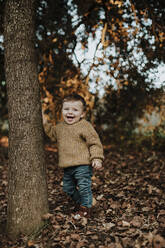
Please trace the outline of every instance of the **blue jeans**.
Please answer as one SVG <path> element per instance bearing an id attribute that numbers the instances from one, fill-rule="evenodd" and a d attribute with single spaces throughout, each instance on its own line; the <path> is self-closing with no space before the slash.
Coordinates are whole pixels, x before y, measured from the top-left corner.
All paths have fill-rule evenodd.
<path id="1" fill-rule="evenodd" d="M 69 167 L 64 169 L 63 184 L 63 190 L 77 203 L 83 206 L 90 208 L 92 207 L 92 195 L 91 184 L 92 170 L 92 166 L 88 165 L 79 165 L 81 166 L 77 166 Z"/>

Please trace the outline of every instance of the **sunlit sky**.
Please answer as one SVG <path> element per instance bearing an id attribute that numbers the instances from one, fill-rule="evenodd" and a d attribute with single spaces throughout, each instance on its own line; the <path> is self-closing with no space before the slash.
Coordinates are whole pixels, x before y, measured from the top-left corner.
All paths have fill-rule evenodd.
<path id="1" fill-rule="evenodd" d="M 155 84 L 158 88 L 159 87 L 164 83 L 165 85 L 165 64 L 164 66 L 163 64 L 159 66 L 158 69 L 157 78 L 155 82 Z"/>
<path id="2" fill-rule="evenodd" d="M 102 28 L 100 27 L 101 28 L 96 31 L 96 40 L 95 38 L 94 40 L 92 36 L 89 36 L 88 41 L 88 50 L 86 49 L 82 49 L 82 43 L 78 42 L 75 50 L 76 58 L 72 57 L 74 59 L 74 63 L 77 65 L 76 59 L 77 60 L 78 60 L 81 65 L 81 70 L 84 75 L 88 75 L 87 74 L 93 61 L 94 55 L 101 58 L 102 56 L 103 49 L 102 48 L 102 44 L 100 44 L 96 53 L 95 54 L 96 47 L 98 43 L 101 38 Z M 153 80 L 154 85 L 155 83 L 155 87 L 161 87 L 164 83 L 165 85 L 165 64 L 161 63 L 157 68 L 157 72 L 151 70 L 149 74 L 149 78 Z M 108 82 L 112 83 L 115 87 L 115 81 L 112 77 L 108 76 L 104 72 L 104 71 L 108 70 L 110 65 L 108 61 L 105 62 L 108 62 L 101 67 L 98 68 L 100 69 L 99 74 L 100 79 L 99 81 L 100 83 L 101 81 L 99 90 L 101 90 L 102 91 L 107 82 Z M 135 46 L 134 51 L 134 56 L 133 54 L 134 63 L 138 65 L 138 66 L 142 68 L 147 60 L 144 55 L 142 51 L 141 54 L 137 53 L 136 48 Z M 80 20 L 77 14 L 77 12 L 76 7 L 72 9 L 73 5 L 72 7 L 71 1 L 68 1 L 68 5 L 70 6 L 70 10 L 72 10 L 68 12 L 71 14 L 74 25 L 76 25 Z M 96 77 L 98 76 L 97 71 L 91 70 L 90 75 L 91 82 L 90 85 L 93 90 L 94 90 L 96 86 L 94 82 Z M 80 25 L 76 32 L 77 37 L 77 41 L 81 41 L 81 34 L 86 31 L 85 30 L 82 23 L 82 25 Z M 137 26 L 137 25 L 136 21 L 132 21 L 132 32 Z M 152 44 L 154 43 L 154 37 L 148 37 L 148 41 Z M 148 19 L 147 22 L 145 19 L 145 25 L 151 25 L 152 21 Z M 128 46 L 134 47 L 134 40 L 132 40 Z M 111 53 L 113 53 L 113 48 L 108 48 L 110 52 Z M 139 39 L 143 34 L 142 32 L 138 34 Z M 130 4 L 128 0 L 124 2 L 128 4 Z M 140 57 L 144 58 L 141 61 Z M 84 60 L 84 63 L 80 63 L 83 62 Z M 93 78 L 93 83 L 92 81 Z"/>
<path id="3" fill-rule="evenodd" d="M 88 50 L 86 49 L 82 49 L 82 46 L 80 42 L 78 42 L 75 51 L 76 56 L 80 64 L 84 59 L 85 63 L 82 63 L 81 68 L 83 74 L 86 75 L 88 72 L 90 67 L 93 62 L 94 54 L 101 35 L 102 30 L 98 30 L 97 32 L 96 39 L 95 38 L 94 40 L 92 36 L 89 36 L 88 43 Z M 157 73 L 150 72 L 150 76 L 152 79 L 154 74 L 154 79 L 155 87 L 160 87 L 164 84 L 165 86 L 165 63 L 164 65 L 163 63 L 159 65 L 157 69 Z M 112 79 L 103 72 L 103 71 L 107 70 L 109 65 L 108 64 L 103 66 L 100 75 L 100 81 L 101 81 L 99 90 L 103 90 L 103 89 L 107 82 L 111 81 L 111 83 L 113 83 L 113 79 Z M 92 78 L 97 77 L 97 72 L 93 72 L 93 70 L 91 70 L 90 77 L 91 85 L 91 89 L 95 90 L 95 85 L 93 81 L 92 83 Z M 102 57 L 102 49 L 101 44 L 100 44 L 96 53 L 96 57 Z M 2 48 L 3 37 L 4 36 L 0 36 L 0 45 Z M 76 21 L 73 19 L 77 19 L 77 16 L 75 12 L 74 15 L 72 11 L 73 20 Z M 75 64 L 77 64 L 76 60 L 73 55 L 73 60 Z M 80 27 L 81 32 L 80 33 L 84 31 L 82 27 Z M 80 30 L 77 30 L 78 33 Z"/>
<path id="4" fill-rule="evenodd" d="M 76 47 L 76 56 L 79 62 L 86 61 L 84 65 L 83 63 L 81 67 L 82 72 L 86 75 L 87 74 L 91 64 L 93 63 L 93 59 L 96 47 L 99 41 L 99 38 L 94 40 L 92 37 L 89 37 L 88 42 L 88 50 L 86 50 L 82 49 L 82 47 L 81 43 L 78 43 Z M 157 69 L 157 73 L 151 71 L 150 74 L 149 78 L 154 78 L 154 81 L 155 87 L 160 87 L 164 84 L 165 86 L 165 63 L 164 65 L 163 63 L 159 65 Z M 104 91 L 104 86 L 105 86 L 107 82 L 112 81 L 110 82 L 114 84 L 115 87 L 115 81 L 105 74 L 103 71 L 105 71 L 105 67 L 107 66 L 108 69 L 109 65 L 105 65 L 103 67 L 102 73 L 100 73 L 100 80 L 101 82 L 99 88 L 99 92 L 100 90 L 102 95 Z M 90 87 L 92 91 L 95 91 L 95 86 L 96 86 L 94 82 L 92 82 L 92 76 L 95 77 L 97 73 L 96 71 L 95 73 L 91 71 L 90 76 L 91 80 Z M 101 57 L 101 48 L 99 51 L 99 48 L 95 55 L 98 57 Z M 74 60 L 74 63 L 77 64 L 76 60 Z M 96 37 L 99 37 L 99 33 L 98 31 L 98 36 Z"/>

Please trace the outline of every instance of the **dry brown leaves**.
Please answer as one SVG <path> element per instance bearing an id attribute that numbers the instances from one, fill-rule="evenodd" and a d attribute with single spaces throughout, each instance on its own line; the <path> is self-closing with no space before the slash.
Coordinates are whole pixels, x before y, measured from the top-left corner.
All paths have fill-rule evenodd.
<path id="1" fill-rule="evenodd" d="M 7 247 L 18 248 L 26 247 L 37 248 L 63 248 L 67 247 L 74 248 L 130 248 L 161 248 L 165 247 L 165 170 L 164 154 L 152 152 L 144 153 L 129 153 L 125 154 L 115 151 L 107 150 L 103 171 L 94 172 L 93 183 L 93 191 L 96 201 L 93 210 L 92 218 L 88 220 L 84 218 L 76 222 L 72 217 L 72 214 L 74 206 L 64 194 L 62 190 L 61 182 L 62 178 L 62 171 L 56 166 L 57 162 L 57 153 L 48 148 L 46 152 L 47 158 L 47 168 L 49 197 L 50 213 L 44 216 L 45 226 L 40 232 L 29 237 L 22 237 L 14 243 L 10 242 L 4 234 L 0 234 L 0 247 L 7 248 Z M 7 160 L 3 159 L 0 154 L 0 207 L 1 227 L 6 218 L 6 197 L 7 175 Z"/>

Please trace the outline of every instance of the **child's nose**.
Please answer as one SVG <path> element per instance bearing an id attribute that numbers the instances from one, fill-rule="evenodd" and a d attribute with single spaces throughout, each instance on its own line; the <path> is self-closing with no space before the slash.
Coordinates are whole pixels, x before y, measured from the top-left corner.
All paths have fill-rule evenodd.
<path id="1" fill-rule="evenodd" d="M 72 113 L 72 110 L 70 109 L 67 111 L 70 113 Z"/>

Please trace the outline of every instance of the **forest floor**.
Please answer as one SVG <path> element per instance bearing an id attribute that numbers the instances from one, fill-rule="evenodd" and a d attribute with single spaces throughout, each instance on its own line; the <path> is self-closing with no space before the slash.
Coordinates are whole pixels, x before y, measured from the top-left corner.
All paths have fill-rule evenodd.
<path id="1" fill-rule="evenodd" d="M 129 152 L 123 152 L 117 149 L 113 149 L 106 147 L 105 154 L 104 169 L 101 171 L 94 171 L 93 180 L 93 193 L 96 200 L 96 204 L 93 208 L 92 218 L 88 220 L 84 218 L 78 221 L 73 219 L 70 213 L 73 207 L 72 203 L 68 203 L 68 199 L 62 190 L 62 170 L 57 167 L 57 153 L 55 148 L 46 144 L 46 156 L 48 184 L 50 214 L 45 217 L 45 226 L 40 230 L 27 237 L 23 236 L 14 242 L 10 241 L 5 234 L 4 230 L 4 226 L 6 222 L 6 210 L 7 204 L 6 200 L 8 159 L 5 147 L 1 147 L 0 152 L 0 248 L 23 248 L 27 247 L 36 248 L 98 248 L 161 248 L 165 247 L 165 161 L 163 153 L 153 151 Z"/>

